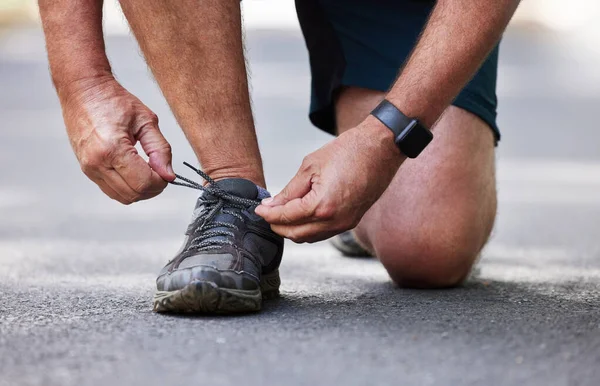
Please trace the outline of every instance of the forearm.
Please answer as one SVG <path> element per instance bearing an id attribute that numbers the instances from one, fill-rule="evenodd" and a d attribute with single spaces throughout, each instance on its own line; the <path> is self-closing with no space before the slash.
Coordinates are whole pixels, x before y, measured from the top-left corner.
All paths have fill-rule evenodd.
<path id="1" fill-rule="evenodd" d="M 447 107 L 476 72 L 489 53 L 497 43 L 517 7 L 519 0 L 478 1 L 474 0 L 439 0 L 436 5 L 418 43 L 397 80 L 386 97 L 406 115 L 417 118 L 427 126 L 432 127 Z"/>
<path id="2" fill-rule="evenodd" d="M 105 48 L 102 30 L 102 10 L 103 0 L 39 0 L 39 7 L 45 36 L 52 79 L 60 99 L 69 90 L 72 85 L 81 84 L 103 78 L 111 75 L 111 68 L 105 52 Z"/>

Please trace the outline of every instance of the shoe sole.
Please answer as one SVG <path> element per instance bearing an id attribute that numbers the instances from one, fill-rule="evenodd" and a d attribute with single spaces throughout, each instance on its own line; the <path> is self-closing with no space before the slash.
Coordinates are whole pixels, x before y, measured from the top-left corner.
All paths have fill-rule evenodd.
<path id="1" fill-rule="evenodd" d="M 213 281 L 193 281 L 180 290 L 172 291 L 156 291 L 153 302 L 155 312 L 219 314 L 227 314 L 257 312 L 261 309 L 263 299 L 276 298 L 279 294 L 280 279 L 278 270 L 267 275 L 263 275 L 261 279 L 260 288 L 256 290 L 242 290 L 223 288 L 218 287 Z"/>

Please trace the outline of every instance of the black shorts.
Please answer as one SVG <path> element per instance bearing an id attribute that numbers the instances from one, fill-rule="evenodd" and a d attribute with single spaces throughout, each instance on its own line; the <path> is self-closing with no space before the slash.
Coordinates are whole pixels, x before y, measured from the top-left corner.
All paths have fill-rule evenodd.
<path id="1" fill-rule="evenodd" d="M 296 8 L 309 53 L 312 78 L 312 93 L 309 117 L 313 125 L 334 135 L 336 129 L 334 103 L 337 94 L 342 86 L 353 86 L 382 91 L 386 91 L 392 86 L 400 69 L 415 45 L 434 5 L 434 1 L 428 0 L 296 0 Z M 499 141 L 500 135 L 496 122 L 496 109 L 497 105 L 496 86 L 498 55 L 498 47 L 495 47 L 471 81 L 467 84 L 452 104 L 473 113 L 489 125 Z"/>

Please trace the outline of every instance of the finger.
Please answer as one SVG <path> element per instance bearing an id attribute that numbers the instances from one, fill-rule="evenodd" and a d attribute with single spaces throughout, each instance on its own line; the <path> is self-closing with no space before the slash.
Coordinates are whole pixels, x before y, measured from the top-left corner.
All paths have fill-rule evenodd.
<path id="1" fill-rule="evenodd" d="M 93 167 L 95 168 L 85 168 L 84 172 L 88 178 L 94 182 L 107 196 L 126 205 L 131 203 L 132 201 L 127 199 L 123 194 L 118 192 L 120 189 L 112 183 L 112 187 L 110 181 L 106 181 L 106 171 Z"/>
<path id="2" fill-rule="evenodd" d="M 341 232 L 341 231 L 330 222 L 312 222 L 307 224 L 295 225 L 272 225 L 271 227 L 274 232 L 297 243 L 312 243 L 328 239 Z"/>
<path id="3" fill-rule="evenodd" d="M 144 151 L 149 156 L 149 163 L 153 170 L 163 179 L 167 181 L 172 181 L 176 178 L 172 166 L 172 153 L 170 144 L 166 140 L 159 129 L 158 124 L 151 123 L 143 126 L 134 136 L 140 143 Z"/>
<path id="4" fill-rule="evenodd" d="M 138 155 L 136 150 L 131 146 L 125 150 L 112 160 L 112 166 L 116 172 L 120 175 L 125 182 L 137 195 L 142 196 L 153 193 L 157 194 L 163 191 L 168 183 L 155 171 Z"/>
<path id="5" fill-rule="evenodd" d="M 255 209 L 255 212 L 271 224 L 279 225 L 302 224 L 314 220 L 315 209 L 314 196 L 310 191 L 307 195 L 302 198 L 297 198 L 287 202 L 283 205 L 274 206 L 260 205 Z"/>
<path id="6" fill-rule="evenodd" d="M 112 199 L 126 205 L 130 203 L 124 198 L 117 193 L 114 189 L 110 187 L 107 182 L 100 178 L 100 179 L 94 181 L 99 187 L 104 194 L 105 194 Z"/>
<path id="7" fill-rule="evenodd" d="M 273 206 L 282 205 L 292 200 L 304 197 L 308 193 L 311 191 L 311 176 L 307 173 L 298 172 L 280 193 L 270 200 L 268 199 L 263 200 L 262 204 L 266 206 Z"/>
<path id="8" fill-rule="evenodd" d="M 127 205 L 137 201 L 148 199 L 154 197 L 159 194 L 162 190 L 158 191 L 146 191 L 142 193 L 135 191 L 131 187 L 115 169 L 106 169 L 103 174 L 103 178 L 107 185 L 114 190 L 117 194 L 123 198 L 121 202 Z"/>

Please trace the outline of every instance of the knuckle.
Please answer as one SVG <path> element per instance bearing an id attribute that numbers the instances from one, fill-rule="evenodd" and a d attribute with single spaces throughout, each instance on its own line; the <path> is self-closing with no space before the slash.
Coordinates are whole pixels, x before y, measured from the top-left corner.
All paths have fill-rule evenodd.
<path id="1" fill-rule="evenodd" d="M 307 242 L 307 238 L 305 236 L 301 235 L 296 235 L 295 242 L 295 243 L 302 244 Z"/>
<path id="2" fill-rule="evenodd" d="M 127 195 L 126 200 L 128 203 L 127 205 L 131 204 L 135 202 L 139 201 L 140 197 L 140 195 L 136 193 L 131 194 Z"/>
<path id="3" fill-rule="evenodd" d="M 154 112 L 150 112 L 148 115 L 148 119 L 151 123 L 158 124 L 159 119 L 158 117 Z"/>
<path id="4" fill-rule="evenodd" d="M 288 199 L 290 195 L 290 191 L 289 187 L 286 186 L 279 194 L 279 196 L 283 198 L 284 200 L 288 200 Z"/>
<path id="5" fill-rule="evenodd" d="M 301 172 L 306 172 L 310 170 L 312 166 L 312 159 L 310 155 L 304 157 L 301 164 L 300 169 Z"/>
<path id="6" fill-rule="evenodd" d="M 158 126 L 159 117 L 153 112 L 149 110 L 148 110 L 144 113 L 139 115 L 138 119 L 136 123 L 139 125 L 140 131 L 150 130 L 151 129 Z"/>
<path id="7" fill-rule="evenodd" d="M 127 201 L 124 199 L 118 196 L 113 196 L 106 193 L 109 197 L 115 201 L 116 201 L 122 204 L 127 205 Z"/>
<path id="8" fill-rule="evenodd" d="M 89 152 L 85 154 L 80 157 L 80 165 L 83 172 L 87 174 L 93 171 L 99 167 L 102 163 L 102 157 L 96 151 L 92 151 L 94 152 Z"/>
<path id="9" fill-rule="evenodd" d="M 300 208 L 305 217 L 309 217 L 316 216 L 316 208 L 312 201 L 308 200 L 304 197 L 303 197 L 300 202 Z"/>
<path id="10" fill-rule="evenodd" d="M 85 158 L 81 158 L 80 163 L 80 167 L 83 173 L 88 176 L 94 171 L 95 167 L 90 161 L 89 159 Z"/>
<path id="11" fill-rule="evenodd" d="M 330 203 L 323 203 L 317 207 L 315 211 L 315 216 L 320 219 L 323 219 L 327 220 L 331 219 L 335 216 L 336 212 L 336 210 L 335 206 Z"/>
<path id="12" fill-rule="evenodd" d="M 170 155 L 172 154 L 172 147 L 169 143 L 165 141 L 165 142 L 162 146 L 164 152 Z"/>
<path id="13" fill-rule="evenodd" d="M 97 145 L 81 157 L 81 165 L 88 168 L 92 168 L 97 167 L 103 164 L 107 161 L 111 159 L 114 153 L 113 147 L 106 145 Z"/>
<path id="14" fill-rule="evenodd" d="M 282 212 L 279 219 L 281 223 L 287 224 L 291 223 L 291 221 L 290 219 L 285 212 Z"/>
<path id="15" fill-rule="evenodd" d="M 303 234 L 303 231 L 294 230 L 290 230 L 289 233 L 289 239 L 298 244 L 306 243 L 307 239 L 307 235 Z"/>
<path id="16" fill-rule="evenodd" d="M 106 162 L 112 166 L 113 168 L 118 170 L 130 168 L 135 157 L 139 157 L 137 151 L 134 147 L 130 146 L 121 145 L 118 150 L 114 150 L 109 154 L 105 156 Z"/>
<path id="17" fill-rule="evenodd" d="M 291 230 L 288 230 L 286 233 L 285 237 L 296 243 L 300 243 L 299 238 L 295 232 Z"/>
<path id="18" fill-rule="evenodd" d="M 96 162 L 101 163 L 104 161 L 109 160 L 113 157 L 114 153 L 114 147 L 106 145 L 102 145 L 104 146 L 99 146 L 94 153 L 94 158 Z"/>
<path id="19" fill-rule="evenodd" d="M 149 191 L 152 186 L 152 181 L 149 179 L 144 179 L 140 181 L 137 184 L 131 188 L 136 192 L 136 199 L 139 199 L 139 195 Z"/>

